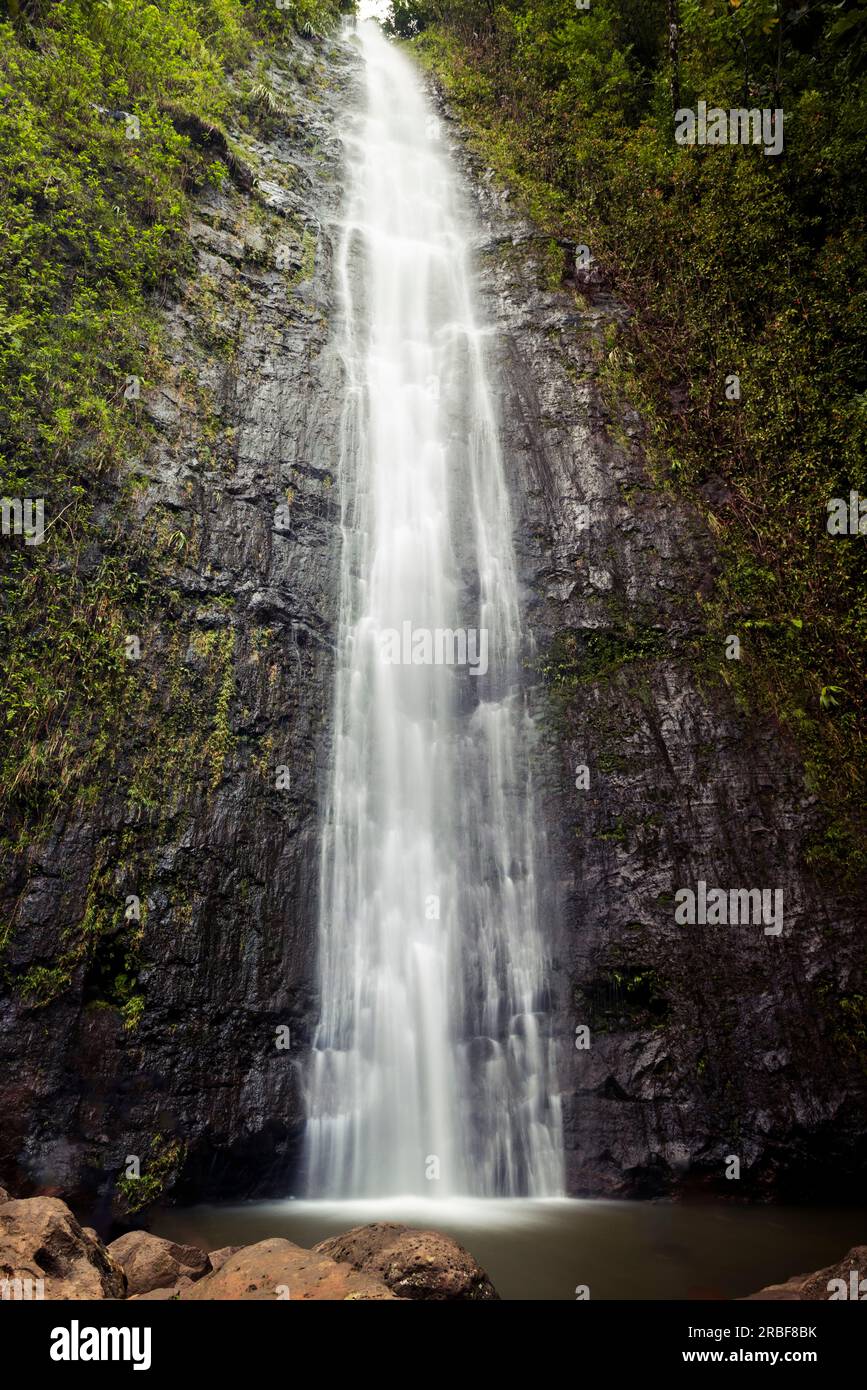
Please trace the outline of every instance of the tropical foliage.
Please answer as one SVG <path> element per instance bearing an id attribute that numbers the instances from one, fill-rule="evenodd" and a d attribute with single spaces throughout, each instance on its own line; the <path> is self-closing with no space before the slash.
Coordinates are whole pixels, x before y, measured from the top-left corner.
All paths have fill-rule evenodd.
<path id="1" fill-rule="evenodd" d="M 863 174 L 867 152 L 867 5 L 861 0 L 591 0 L 585 9 L 573 0 L 396 0 L 391 25 L 438 74 L 485 156 L 553 238 L 586 245 L 621 298 L 635 311 L 612 353 L 611 389 L 630 392 L 650 423 L 649 454 L 660 478 L 696 499 L 719 537 L 726 568 L 705 612 L 712 650 L 722 653 L 722 633 L 746 635 L 741 663 L 717 663 L 747 701 L 771 710 L 803 750 L 809 787 L 820 792 L 832 815 L 813 859 L 854 868 L 865 863 L 867 664 L 867 536 L 829 536 L 828 501 L 867 493 L 867 196 Z M 784 149 L 776 158 L 760 146 L 687 146 L 674 143 L 674 111 L 703 102 L 723 108 L 783 109 Z M 739 376 L 740 400 L 727 398 L 726 382 Z"/>

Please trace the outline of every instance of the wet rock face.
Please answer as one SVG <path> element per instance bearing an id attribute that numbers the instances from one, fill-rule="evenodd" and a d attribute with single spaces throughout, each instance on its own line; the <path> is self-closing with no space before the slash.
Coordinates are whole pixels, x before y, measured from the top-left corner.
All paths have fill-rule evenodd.
<path id="1" fill-rule="evenodd" d="M 65 933 L 87 918 L 98 886 L 115 902 L 138 896 L 142 922 L 104 935 L 95 954 L 73 967 L 68 987 L 41 1007 L 13 995 L 0 1001 L 3 1071 L 0 1081 L 0 1172 L 18 1191 L 63 1190 L 101 1225 L 168 1188 L 203 1196 L 289 1190 L 302 1123 L 301 1064 L 312 1024 L 318 857 L 316 814 L 320 778 L 326 763 L 340 536 L 335 479 L 342 395 L 341 366 L 325 349 L 333 303 L 333 220 L 340 199 L 341 114 L 354 83 L 352 50 L 343 45 L 301 43 L 276 59 L 271 79 L 286 112 L 271 118 L 266 138 L 233 132 L 258 184 L 245 192 L 246 178 L 199 194 L 189 230 L 193 270 L 174 302 L 165 305 L 168 369 L 137 405 L 153 423 L 152 446 L 123 479 L 145 547 L 164 541 L 163 602 L 141 633 L 142 739 L 120 753 L 112 782 L 35 849 L 10 894 L 21 897 L 7 960 L 15 973 L 51 964 L 64 950 Z M 133 973 L 140 1004 L 124 1011 L 111 991 L 122 972 Z M 214 726 L 203 749 L 186 757 L 201 722 Z M 153 552 L 142 563 L 149 578 L 157 564 Z M 146 704 L 159 687 L 161 707 Z"/>
<path id="2" fill-rule="evenodd" d="M 477 248 L 484 312 L 498 330 L 495 350 L 502 385 L 502 427 L 533 662 L 539 674 L 534 694 L 540 730 L 537 794 L 550 852 L 548 921 L 559 922 L 554 948 L 569 1192 L 646 1196 L 703 1186 L 723 1195 L 836 1200 L 855 1195 L 865 1113 L 865 1049 L 851 1020 L 863 998 L 864 903 L 811 875 L 803 857 L 822 820 L 794 754 L 771 724 L 739 710 L 711 666 L 726 667 L 722 651 L 702 668 L 696 660 L 704 625 L 698 596 L 711 593 L 716 562 L 711 534 L 685 500 L 651 485 L 641 446 L 642 422 L 603 391 L 599 373 L 609 365 L 606 329 L 624 313 L 594 279 L 557 268 L 552 282 L 552 245 L 520 218 L 464 144 L 460 128 L 443 109 L 445 137 L 466 171 L 469 200 L 482 222 Z M 675 919 L 675 894 L 700 882 L 725 889 L 782 889 L 783 931 L 765 935 L 764 925 L 680 925 Z"/>
<path id="3" fill-rule="evenodd" d="M 114 777 L 38 845 L 6 886 L 16 925 L 4 958 L 13 973 L 48 970 L 103 896 L 141 898 L 142 931 L 106 932 L 49 1003 L 0 998 L 0 1177 L 16 1191 L 61 1190 L 105 1227 L 113 1216 L 167 1190 L 204 1199 L 291 1191 L 303 1120 L 301 1079 L 313 1021 L 320 778 L 327 764 L 339 539 L 335 478 L 343 386 L 339 364 L 327 349 L 333 305 L 333 221 L 340 203 L 341 119 L 358 79 L 350 45 L 300 46 L 273 81 L 293 110 L 258 141 L 235 131 L 254 178 L 200 195 L 189 231 L 196 269 L 167 313 L 169 369 L 139 404 L 153 425 L 153 446 L 125 479 L 145 547 L 159 543 L 175 556 L 164 590 L 175 594 L 142 631 L 140 740 L 119 752 Z M 446 136 L 464 162 L 482 223 L 477 262 L 503 384 L 503 431 L 533 659 L 555 673 L 534 690 L 541 732 L 537 776 L 540 814 L 548 832 L 558 1034 L 561 1038 L 569 1191 L 646 1195 L 711 1181 L 723 1192 L 843 1198 L 854 1185 L 864 1110 L 863 1046 L 852 1023 L 864 918 L 849 898 L 809 876 L 802 855 L 819 817 L 794 758 L 773 728 L 737 711 L 719 683 L 701 682 L 687 648 L 703 623 L 695 592 L 708 593 L 715 563 L 710 536 L 682 503 L 651 488 L 642 458 L 640 421 L 606 406 L 598 380 L 605 326 L 621 312 L 588 281 L 585 306 L 546 281 L 544 247 L 461 150 L 458 130 L 446 119 Z M 786 926 L 778 938 L 755 926 L 678 926 L 672 897 L 703 878 L 711 887 L 783 889 Z M 215 727 L 205 754 L 185 765 L 188 735 L 202 719 Z M 117 998 L 116 980 L 132 973 L 139 1013 Z M 728 1154 L 740 1159 L 740 1181 L 723 1178 Z M 579 1026 L 589 1028 L 589 1048 L 573 1046 Z M 590 785 L 576 788 L 576 767 L 587 765 Z M 108 503 L 103 556 L 112 551 Z M 144 1179 L 126 1176 L 137 1159 Z"/>

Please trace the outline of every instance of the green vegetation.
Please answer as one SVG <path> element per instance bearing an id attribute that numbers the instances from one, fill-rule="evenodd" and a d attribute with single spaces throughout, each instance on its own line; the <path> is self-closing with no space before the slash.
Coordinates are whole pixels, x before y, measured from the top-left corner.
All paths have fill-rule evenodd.
<path id="1" fill-rule="evenodd" d="M 627 841 L 627 825 L 622 817 L 617 817 L 610 827 L 598 833 L 597 838 L 602 841 L 625 845 Z"/>
<path id="2" fill-rule="evenodd" d="M 189 519 L 156 506 L 137 520 L 152 427 L 128 378 L 137 377 L 143 394 L 165 371 L 159 310 L 194 264 L 187 226 L 195 190 L 250 176 L 227 133 L 230 122 L 260 134 L 288 114 L 268 85 L 262 62 L 268 48 L 293 34 L 322 35 L 335 23 L 341 0 L 287 0 L 285 7 L 254 0 L 0 0 L 0 497 L 45 499 L 45 542 L 31 546 L 15 535 L 0 538 L 0 698 L 4 735 L 0 757 L 0 854 L 7 860 L 22 853 L 72 805 L 95 805 L 113 784 L 117 754 L 131 755 L 135 773 L 124 794 L 151 816 L 170 814 L 184 786 L 217 784 L 233 747 L 234 627 L 197 634 L 189 661 L 191 610 L 175 586 L 178 566 L 195 562 L 199 539 Z M 86 964 L 89 1002 L 117 1007 L 131 1029 L 141 1016 L 142 998 L 136 991 L 138 941 L 122 923 L 122 874 L 115 868 L 79 921 L 69 923 L 60 960 L 34 967 L 10 983 L 33 1005 L 47 1004 L 68 985 L 73 968 Z M 208 312 L 209 284 L 204 276 L 189 295 L 205 348 L 230 361 L 237 342 Z M 183 393 L 204 421 L 200 453 L 207 460 L 219 425 L 192 373 Z M 138 894 L 148 879 L 146 856 L 139 846 L 131 879 Z M 118 865 L 118 848 L 100 846 L 101 863 Z M 142 660 L 129 660 L 128 635 L 139 637 Z M 0 924 L 0 947 L 12 929 Z"/>
<path id="3" fill-rule="evenodd" d="M 543 670 L 544 674 L 555 682 L 568 684 L 583 681 L 593 681 L 615 672 L 623 666 L 636 661 L 650 660 L 663 654 L 665 647 L 663 634 L 656 629 L 634 625 L 626 625 L 609 629 L 565 630 L 556 635 Z"/>
<path id="4" fill-rule="evenodd" d="M 855 1059 L 862 1069 L 867 1073 L 867 997 L 859 993 L 841 996 L 830 984 L 823 984 L 818 991 L 819 1002 L 828 1024 L 831 1038 L 844 1056 Z"/>
<path id="5" fill-rule="evenodd" d="M 867 863 L 867 797 L 865 641 L 867 637 L 867 537 L 827 534 L 827 502 L 867 491 L 867 248 L 863 170 L 867 153 L 867 6 L 863 0 L 595 0 L 583 11 L 570 0 L 397 0 L 392 26 L 438 76 L 482 156 L 517 194 L 552 245 L 585 244 L 632 314 L 609 349 L 605 388 L 638 406 L 649 426 L 648 455 L 657 482 L 682 489 L 701 507 L 720 544 L 724 569 L 703 611 L 719 671 L 742 700 L 773 715 L 802 749 L 809 785 L 828 807 L 828 831 L 810 856 L 816 866 L 856 872 Z M 767 157 L 761 146 L 687 146 L 674 143 L 674 111 L 703 101 L 724 108 L 784 109 L 784 151 Z M 730 631 L 742 637 L 741 662 L 723 660 L 724 638 Z M 740 399 L 727 399 L 727 379 L 740 378 Z M 678 44 L 668 42 L 673 17 Z"/>
<path id="6" fill-rule="evenodd" d="M 562 630 L 555 634 L 548 652 L 540 664 L 540 671 L 549 689 L 554 722 L 562 730 L 570 728 L 573 698 L 580 685 L 612 678 L 627 665 L 652 661 L 665 653 L 666 647 L 663 633 L 653 628 L 627 623 L 606 629 Z"/>
<path id="7" fill-rule="evenodd" d="M 576 992 L 576 1008 L 588 1019 L 591 1029 L 598 1032 L 613 1032 L 644 1027 L 662 1028 L 668 1020 L 671 1012 L 671 1003 L 667 993 L 668 988 L 660 979 L 655 969 L 631 964 L 626 964 L 596 978 Z"/>
<path id="8" fill-rule="evenodd" d="M 185 1154 L 185 1147 L 179 1140 L 167 1140 L 163 1135 L 154 1135 L 150 1154 L 143 1164 L 140 1177 L 122 1175 L 117 1182 L 117 1189 L 124 1202 L 127 1212 L 131 1214 L 153 1204 L 176 1177 L 181 1167 Z"/>

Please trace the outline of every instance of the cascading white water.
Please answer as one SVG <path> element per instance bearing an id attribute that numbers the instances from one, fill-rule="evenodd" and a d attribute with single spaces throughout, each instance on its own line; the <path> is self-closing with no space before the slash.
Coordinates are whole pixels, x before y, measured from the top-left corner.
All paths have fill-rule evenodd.
<path id="1" fill-rule="evenodd" d="M 559 1104 L 545 1013 L 545 955 L 537 917 L 536 850 L 530 763 L 532 732 L 521 689 L 522 638 L 509 507 L 486 364 L 486 335 L 476 322 L 472 300 L 467 218 L 457 181 L 414 67 L 371 22 L 357 28 L 366 71 L 366 108 L 346 137 L 347 215 L 338 262 L 347 386 L 340 469 L 343 544 L 334 754 L 323 827 L 320 936 L 321 1019 L 314 1042 L 307 1129 L 307 1187 L 312 1197 L 555 1195 L 562 1191 Z"/>

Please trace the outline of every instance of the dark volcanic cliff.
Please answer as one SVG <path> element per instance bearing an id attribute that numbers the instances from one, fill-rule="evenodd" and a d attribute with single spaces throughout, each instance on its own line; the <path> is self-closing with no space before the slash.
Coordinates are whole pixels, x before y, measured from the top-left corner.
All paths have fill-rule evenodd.
<path id="1" fill-rule="evenodd" d="M 575 273 L 573 252 L 538 236 L 463 143 L 466 135 L 450 120 L 450 142 L 465 167 L 482 222 L 478 251 L 486 314 L 497 324 L 504 435 L 526 599 L 526 621 L 534 640 L 538 714 L 544 733 L 539 771 L 543 817 L 551 848 L 562 1054 L 568 1190 L 575 1194 L 651 1195 L 698 1187 L 729 1196 L 855 1200 L 864 1159 L 867 1080 L 863 899 L 814 876 L 806 859 L 824 821 L 795 753 L 771 723 L 738 706 L 726 682 L 726 646 L 710 635 L 702 605 L 712 594 L 716 562 L 713 536 L 696 508 L 651 477 L 642 448 L 642 423 L 617 392 L 616 325 L 623 312 L 593 273 Z M 674 893 L 699 883 L 726 889 L 782 889 L 784 931 L 766 936 L 761 925 L 677 925 Z M 582 1024 L 589 1028 L 589 1047 L 574 1046 Z M 728 628 L 747 646 L 749 625 Z"/>
<path id="2" fill-rule="evenodd" d="M 118 1206 L 116 1182 L 133 1206 L 180 1180 L 180 1191 L 200 1195 L 285 1190 L 302 1121 L 300 1061 L 309 1037 L 317 881 L 316 805 L 327 734 L 339 528 L 334 477 L 341 397 L 339 365 L 326 350 L 333 288 L 331 226 L 340 197 L 340 121 L 351 49 L 299 42 L 269 74 L 279 101 L 266 141 L 241 135 L 235 181 L 200 195 L 190 230 L 197 263 L 178 301 L 166 306 L 169 370 L 157 388 L 142 392 L 140 407 L 153 423 L 151 447 L 121 482 L 133 499 L 123 524 L 141 529 L 146 577 L 165 553 L 163 600 L 141 631 L 135 697 L 142 710 L 136 746 L 119 748 L 111 779 L 16 862 L 4 893 L 13 926 L 4 961 L 12 985 L 0 1008 L 4 1065 L 0 1089 L 0 1169 L 5 1183 L 25 1191 L 58 1190 L 85 1205 Z M 129 1155 L 139 1157 L 144 1185 L 124 1184 Z M 140 899 L 140 922 L 125 915 L 132 894 Z M 111 553 L 111 514 L 107 514 L 102 545 Z"/>
<path id="3" fill-rule="evenodd" d="M 316 813 L 327 748 L 340 532 L 335 477 L 343 379 L 329 344 L 334 219 L 340 207 L 340 116 L 358 78 L 351 40 L 297 48 L 273 69 L 274 90 L 286 100 L 266 139 L 240 138 L 236 184 L 201 195 L 190 231 L 199 263 L 178 301 L 165 307 L 172 370 L 140 403 L 154 425 L 152 447 L 125 479 L 133 521 L 160 551 L 166 601 L 140 633 L 140 738 L 117 752 L 113 776 L 16 861 L 3 892 L 12 927 L 5 958 L 9 987 L 1 1002 L 0 1181 L 21 1191 L 54 1190 L 107 1215 L 172 1189 L 181 1198 L 291 1191 L 301 1127 L 304 1062 L 316 1006 L 313 990 L 318 855 Z M 582 289 L 462 149 L 460 131 L 447 119 L 447 137 L 465 166 L 481 219 L 478 254 L 485 315 L 496 325 L 504 434 L 540 719 L 539 802 L 549 842 L 569 1191 L 646 1195 L 701 1181 L 729 1194 L 833 1198 L 854 1195 L 865 1109 L 863 910 L 805 868 L 805 850 L 822 817 L 795 758 L 771 726 L 738 708 L 724 682 L 725 655 L 705 643 L 701 599 L 713 589 L 714 544 L 699 515 L 648 477 L 638 419 L 612 403 L 608 332 L 621 310 L 592 283 Z M 715 887 L 783 889 L 786 926 L 778 938 L 754 926 L 677 926 L 673 894 L 702 880 Z M 129 1155 L 140 1158 L 144 1186 L 125 1180 Z M 741 1182 L 725 1181 L 726 1156 L 740 1157 Z M 111 553 L 113 520 L 106 511 L 102 552 Z M 141 922 L 122 911 L 132 895 L 141 901 Z M 572 1046 L 579 1026 L 590 1027 L 590 1047 Z M 575 787 L 578 766 L 589 768 L 589 787 Z"/>

